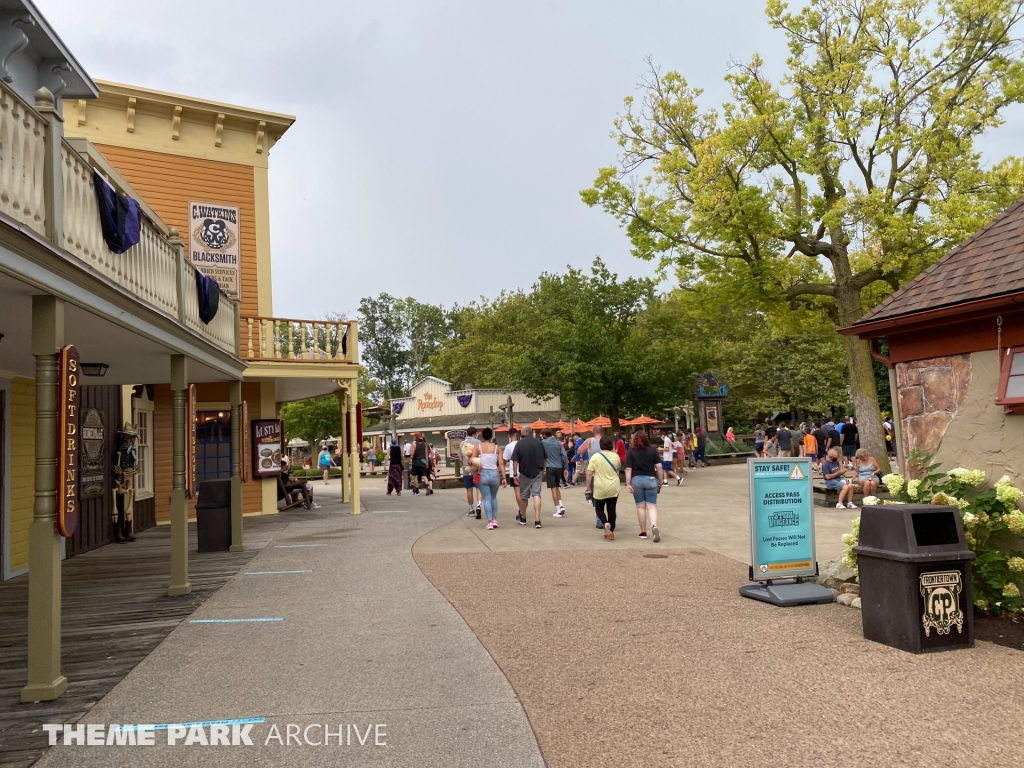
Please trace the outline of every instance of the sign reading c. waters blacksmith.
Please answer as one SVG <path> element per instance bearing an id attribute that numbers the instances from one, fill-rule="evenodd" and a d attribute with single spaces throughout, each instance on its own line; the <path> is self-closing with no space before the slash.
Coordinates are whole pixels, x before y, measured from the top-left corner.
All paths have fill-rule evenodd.
<path id="1" fill-rule="evenodd" d="M 233 296 L 239 296 L 240 250 L 239 207 L 200 202 L 189 202 L 189 251 L 192 262 L 205 275 L 216 280 L 223 291 Z"/>

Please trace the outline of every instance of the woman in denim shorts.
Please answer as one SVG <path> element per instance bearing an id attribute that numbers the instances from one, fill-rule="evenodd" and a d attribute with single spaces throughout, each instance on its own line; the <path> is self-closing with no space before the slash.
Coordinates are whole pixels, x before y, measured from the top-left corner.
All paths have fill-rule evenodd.
<path id="1" fill-rule="evenodd" d="M 663 472 L 659 452 L 650 442 L 645 432 L 638 430 L 631 438 L 626 457 L 626 490 L 633 495 L 636 505 L 641 539 L 647 539 L 646 526 L 649 519 L 654 542 L 660 542 L 660 533 L 657 527 L 657 496 L 663 480 Z"/>

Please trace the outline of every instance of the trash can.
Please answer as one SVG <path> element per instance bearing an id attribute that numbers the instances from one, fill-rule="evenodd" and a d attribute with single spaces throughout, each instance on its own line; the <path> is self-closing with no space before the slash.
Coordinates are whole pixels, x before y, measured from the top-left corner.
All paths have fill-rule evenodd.
<path id="1" fill-rule="evenodd" d="M 966 544 L 961 516 L 957 507 L 930 505 L 891 505 L 887 506 L 867 506 L 862 509 L 859 544 L 854 550 L 858 557 L 864 638 L 914 653 L 921 653 L 974 647 L 974 639 L 971 561 L 976 557 Z"/>
<path id="2" fill-rule="evenodd" d="M 198 548 L 198 552 L 229 551 L 231 543 L 231 479 L 205 480 L 201 483 L 196 507 Z"/>

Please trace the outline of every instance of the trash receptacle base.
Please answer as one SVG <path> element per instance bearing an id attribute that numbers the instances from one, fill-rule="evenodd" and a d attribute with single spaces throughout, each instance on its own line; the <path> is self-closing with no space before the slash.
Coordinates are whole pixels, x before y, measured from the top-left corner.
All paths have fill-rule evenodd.
<path id="1" fill-rule="evenodd" d="M 752 583 L 744 585 L 739 588 L 739 593 L 745 597 L 769 603 L 781 607 L 790 607 L 808 604 L 824 604 L 834 602 L 832 591 L 815 583 L 805 582 L 767 583 Z"/>

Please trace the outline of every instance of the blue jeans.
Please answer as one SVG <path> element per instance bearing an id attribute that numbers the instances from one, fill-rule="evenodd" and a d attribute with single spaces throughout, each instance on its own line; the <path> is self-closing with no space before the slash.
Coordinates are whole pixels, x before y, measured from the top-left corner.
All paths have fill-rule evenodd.
<path id="1" fill-rule="evenodd" d="M 648 476 L 643 476 L 635 476 L 631 478 L 631 484 L 633 488 L 633 496 L 636 504 L 646 503 L 651 504 L 657 504 L 658 490 L 659 485 L 656 477 Z"/>
<path id="2" fill-rule="evenodd" d="M 498 471 L 485 469 L 479 473 L 480 477 L 479 488 L 482 498 L 482 505 L 488 521 L 492 521 L 496 519 L 498 508 L 498 501 L 497 496 L 501 481 L 501 477 Z"/>

